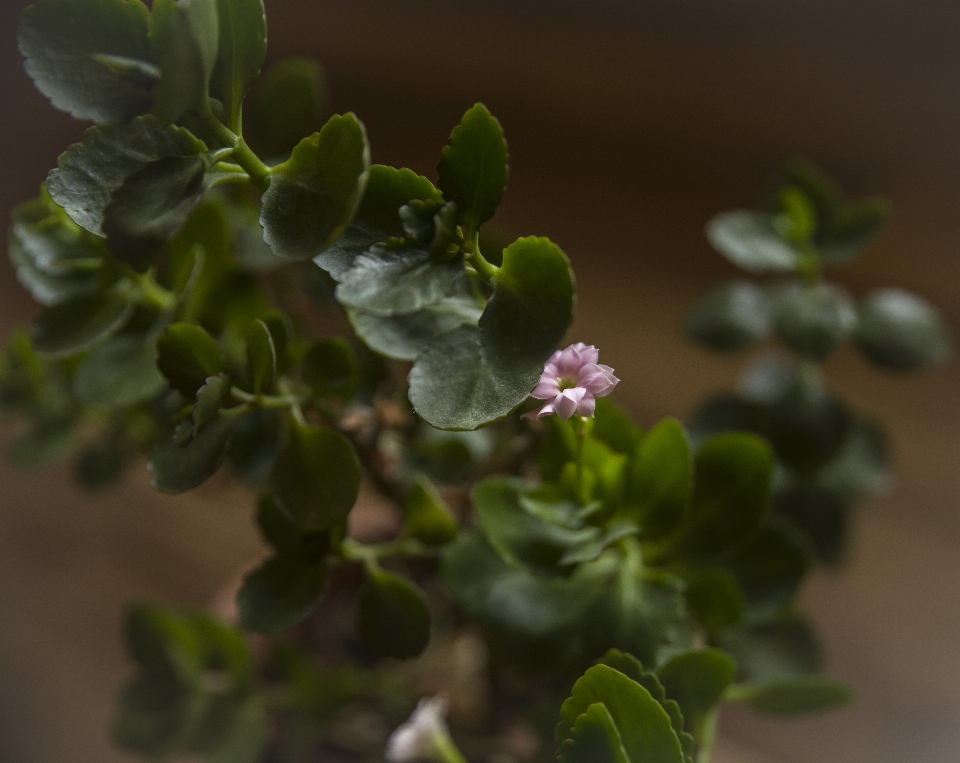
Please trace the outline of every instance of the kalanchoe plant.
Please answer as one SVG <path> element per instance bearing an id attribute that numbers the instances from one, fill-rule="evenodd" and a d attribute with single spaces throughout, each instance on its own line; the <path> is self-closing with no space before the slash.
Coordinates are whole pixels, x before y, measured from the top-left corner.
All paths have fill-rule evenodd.
<path id="1" fill-rule="evenodd" d="M 728 401 L 694 423 L 694 439 L 672 418 L 644 431 L 606 397 L 619 382 L 594 347 L 579 343 L 558 351 L 573 318 L 574 282 L 567 256 L 547 238 L 525 237 L 500 247 L 488 229 L 508 182 L 507 148 L 500 125 L 481 103 L 468 110 L 440 154 L 436 183 L 410 170 L 372 164 L 364 126 L 352 113 L 323 119 L 326 88 L 320 68 L 299 58 L 278 63 L 256 83 L 267 45 L 262 0 L 76 0 L 40 0 L 23 13 L 18 37 L 28 73 L 54 106 L 96 124 L 62 155 L 35 199 L 15 209 L 8 250 L 19 280 L 46 307 L 29 331 L 15 333 L 0 356 L 0 406 L 30 423 L 11 455 L 23 464 L 71 454 L 84 485 L 107 486 L 145 455 L 152 485 L 167 494 L 190 490 L 226 465 L 257 494 L 255 521 L 273 553 L 242 579 L 233 623 L 138 604 L 127 615 L 126 640 L 138 673 L 121 695 L 114 731 L 117 743 L 152 760 L 192 753 L 212 762 L 406 760 L 415 755 L 456 763 L 506 754 L 519 761 L 707 763 L 723 702 L 747 702 L 762 711 L 784 714 L 829 708 L 849 700 L 847 688 L 818 674 L 819 654 L 794 598 L 810 562 L 808 528 L 780 504 L 793 483 L 860 488 L 883 471 L 875 429 L 848 414 L 823 387 L 813 365 L 841 340 L 853 335 L 872 359 L 905 369 L 937 361 L 946 347 L 931 309 L 900 293 L 880 292 L 854 311 L 843 292 L 818 282 L 820 264 L 846 258 L 878 225 L 878 205 L 842 206 L 828 186 L 802 173 L 785 185 L 765 212 L 728 215 L 710 226 L 716 245 L 751 270 L 799 271 L 805 282 L 769 291 L 742 283 L 709 298 L 690 322 L 690 332 L 716 346 L 736 347 L 761 338 L 772 326 L 805 360 L 800 369 L 753 375 L 754 399 Z M 402 517 L 393 536 L 373 542 L 348 525 L 364 483 L 397 506 Z M 353 330 L 345 337 L 329 336 L 333 310 L 343 310 Z M 725 418 L 729 410 L 766 421 Z"/>
<path id="2" fill-rule="evenodd" d="M 838 398 L 825 382 L 821 364 L 843 343 L 852 343 L 873 365 L 895 372 L 916 371 L 942 363 L 950 353 L 950 336 L 936 310 L 921 298 L 900 289 L 877 289 L 856 302 L 843 287 L 823 280 L 823 269 L 851 261 L 876 237 L 887 218 L 887 204 L 876 197 L 849 203 L 831 180 L 806 162 L 796 161 L 786 167 L 758 211 L 725 212 L 711 220 L 705 233 L 715 248 L 736 265 L 753 274 L 774 276 L 764 283 L 736 279 L 711 291 L 692 308 L 685 322 L 686 335 L 715 350 L 729 352 L 752 347 L 769 338 L 776 338 L 791 354 L 762 354 L 751 361 L 736 392 L 709 399 L 695 414 L 691 426 L 694 439 L 729 430 L 758 432 L 772 444 L 777 460 L 773 513 L 806 538 L 820 559 L 833 564 L 842 557 L 852 511 L 866 496 L 886 489 L 892 478 L 889 450 L 881 425 Z"/>

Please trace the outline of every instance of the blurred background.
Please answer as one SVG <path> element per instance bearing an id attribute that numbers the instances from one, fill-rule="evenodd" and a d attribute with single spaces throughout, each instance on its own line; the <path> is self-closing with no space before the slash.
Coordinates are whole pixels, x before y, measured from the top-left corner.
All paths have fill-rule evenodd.
<path id="1" fill-rule="evenodd" d="M 833 275 L 856 294 L 888 284 L 915 290 L 941 308 L 955 336 L 960 336 L 960 5 L 950 0 L 673 0 L 519 1 L 267 0 L 271 60 L 292 54 L 316 56 L 327 69 L 335 111 L 354 110 L 367 125 L 375 161 L 412 168 L 429 176 L 449 131 L 467 107 L 481 99 L 504 124 L 511 151 L 511 181 L 497 221 L 508 231 L 548 235 L 571 255 L 580 285 L 575 339 L 596 343 L 622 380 L 616 398 L 647 424 L 666 414 L 687 416 L 704 393 L 732 385 L 744 357 L 718 358 L 681 340 L 677 327 L 686 307 L 706 288 L 734 272 L 702 237 L 703 223 L 717 211 L 753 204 L 785 158 L 804 155 L 836 177 L 851 195 L 882 193 L 894 203 L 893 223 L 865 257 Z M 829 363 L 831 379 L 844 395 L 889 423 L 900 477 L 894 490 L 862 511 L 845 568 L 815 575 L 802 596 L 825 642 L 830 672 L 856 687 L 859 701 L 848 710 L 800 721 L 770 721 L 736 710 L 723 716 L 720 763 L 886 763 L 960 761 L 960 469 L 960 362 L 911 378 L 879 373 L 848 352 Z M 0 464 L 0 761 L 104 763 L 126 759 L 108 743 L 113 695 L 128 673 L 118 633 L 123 606 L 144 597 L 177 607 L 206 606 L 226 583 L 262 553 L 251 520 L 252 498 L 223 478 L 177 499 L 152 492 L 144 470 L 134 470 L 117 490 L 92 495 L 73 486 L 67 466 L 22 473 Z M 23 73 L 14 35 L 23 0 L 0 0 L 0 217 L 31 196 L 62 152 L 86 127 L 48 106 Z M 4 258 L 0 265 L 0 340 L 37 312 Z"/>

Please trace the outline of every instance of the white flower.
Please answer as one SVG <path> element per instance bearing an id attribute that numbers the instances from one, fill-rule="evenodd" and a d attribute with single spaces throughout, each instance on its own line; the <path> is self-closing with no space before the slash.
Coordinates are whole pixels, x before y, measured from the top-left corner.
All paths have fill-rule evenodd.
<path id="1" fill-rule="evenodd" d="M 447 710 L 447 701 L 440 696 L 429 699 L 422 699 L 408 720 L 394 731 L 388 739 L 385 752 L 386 760 L 390 763 L 405 763 L 424 760 L 436 760 L 442 753 L 443 742 L 450 737 L 445 718 Z"/>

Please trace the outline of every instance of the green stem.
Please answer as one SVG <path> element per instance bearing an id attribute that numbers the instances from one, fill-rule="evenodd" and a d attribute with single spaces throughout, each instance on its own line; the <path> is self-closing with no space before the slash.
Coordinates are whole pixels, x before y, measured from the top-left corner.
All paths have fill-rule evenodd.
<path id="1" fill-rule="evenodd" d="M 251 179 L 261 190 L 265 190 L 268 184 L 269 167 L 261 161 L 240 136 L 221 123 L 209 110 L 201 114 L 205 124 L 212 130 L 222 144 L 232 148 L 231 160 L 235 162 L 249 175 Z"/>
<path id="2" fill-rule="evenodd" d="M 434 737 L 435 749 L 442 763 L 467 763 L 466 759 L 456 746 L 449 734 L 445 732 L 437 732 Z"/>
<path id="3" fill-rule="evenodd" d="M 484 258 L 479 247 L 479 233 L 474 233 L 468 240 L 463 242 L 463 248 L 467 256 L 467 260 L 483 281 L 489 283 L 497 273 L 499 269 Z"/>
<path id="4" fill-rule="evenodd" d="M 404 556 L 428 557 L 437 555 L 440 551 L 415 539 L 407 538 L 398 538 L 391 541 L 374 544 L 364 544 L 347 537 L 341 545 L 341 553 L 344 560 L 368 564 L 387 557 Z"/>
<path id="5" fill-rule="evenodd" d="M 231 387 L 231 394 L 235 400 L 246 403 L 259 408 L 278 409 L 299 407 L 300 401 L 298 398 L 292 395 L 266 395 L 250 393 L 243 390 L 237 387 Z"/>
<path id="6" fill-rule="evenodd" d="M 589 496 L 585 495 L 583 455 L 584 457 L 584 446 L 587 435 L 592 424 L 592 419 L 587 419 L 579 415 L 574 415 L 571 419 L 576 439 L 576 453 L 577 495 L 579 500 L 585 504 L 589 501 Z"/>
<path id="7" fill-rule="evenodd" d="M 142 274 L 130 269 L 126 274 L 128 279 L 137 287 L 142 302 L 163 312 L 171 310 L 176 304 L 176 295 L 163 287 L 155 280 L 151 269 Z"/>

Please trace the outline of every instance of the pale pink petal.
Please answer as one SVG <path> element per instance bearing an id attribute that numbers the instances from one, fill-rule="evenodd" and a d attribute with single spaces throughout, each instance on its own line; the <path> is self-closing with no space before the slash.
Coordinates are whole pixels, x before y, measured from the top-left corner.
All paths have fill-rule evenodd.
<path id="1" fill-rule="evenodd" d="M 555 409 L 554 404 L 548 403 L 542 407 L 539 411 L 537 411 L 536 417 L 538 420 L 550 415 L 554 413 Z"/>
<path id="2" fill-rule="evenodd" d="M 556 376 L 550 377 L 544 374 L 541 378 L 538 384 L 530 394 L 534 398 L 542 400 L 550 400 L 557 396 L 560 392 L 558 380 Z"/>
<path id="3" fill-rule="evenodd" d="M 576 347 L 580 355 L 581 361 L 584 364 L 593 364 L 597 363 L 599 354 L 597 348 L 592 345 L 588 346 L 582 343 L 577 343 Z"/>
<path id="4" fill-rule="evenodd" d="M 581 400 L 586 393 L 585 389 L 579 388 L 572 388 L 563 391 L 561 395 L 554 401 L 554 406 L 558 415 L 565 421 L 569 419 L 576 411 Z"/>
<path id="5" fill-rule="evenodd" d="M 577 408 L 577 413 L 585 418 L 593 417 L 595 412 L 596 402 L 594 396 L 588 393 L 581 400 Z"/>
<path id="6" fill-rule="evenodd" d="M 560 377 L 568 377 L 575 379 L 582 365 L 579 352 L 573 345 L 563 350 L 555 363 L 556 368 Z"/>
<path id="7" fill-rule="evenodd" d="M 609 393 L 615 387 L 619 380 L 613 375 L 613 371 L 610 367 L 598 364 L 587 364 L 578 375 L 577 382 L 578 386 L 584 387 L 587 391 L 596 396 L 603 396 Z"/>

